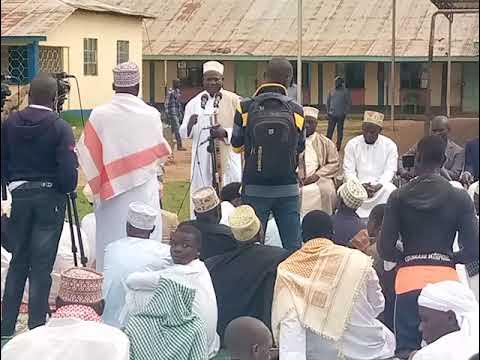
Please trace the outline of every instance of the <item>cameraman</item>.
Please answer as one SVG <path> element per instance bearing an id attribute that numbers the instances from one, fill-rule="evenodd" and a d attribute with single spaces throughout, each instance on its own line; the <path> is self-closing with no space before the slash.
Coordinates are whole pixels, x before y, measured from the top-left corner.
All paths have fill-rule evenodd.
<path id="1" fill-rule="evenodd" d="M 78 164 L 74 150 L 75 144 L 72 128 L 52 110 L 58 102 L 57 81 L 48 74 L 40 74 L 32 80 L 29 93 L 29 106 L 22 111 L 13 113 L 2 123 L 1 134 L 1 171 L 2 183 L 7 183 L 12 196 L 12 206 L 8 232 L 12 258 L 7 275 L 2 310 L 1 336 L 13 336 L 26 280 L 29 279 L 29 312 L 28 327 L 31 329 L 45 324 L 51 283 L 51 274 L 64 221 L 67 194 L 76 188 L 78 176 L 77 170 Z"/>

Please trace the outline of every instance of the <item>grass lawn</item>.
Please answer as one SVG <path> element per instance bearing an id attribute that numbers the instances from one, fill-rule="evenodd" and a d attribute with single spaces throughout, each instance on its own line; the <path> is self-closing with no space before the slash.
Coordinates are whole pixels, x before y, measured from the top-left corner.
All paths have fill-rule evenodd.
<path id="1" fill-rule="evenodd" d="M 178 214 L 179 220 L 180 221 L 188 220 L 190 217 L 190 197 L 189 182 L 183 181 L 172 181 L 170 182 L 166 182 L 164 186 L 163 207 L 166 210 Z"/>
<path id="2" fill-rule="evenodd" d="M 181 221 L 187 220 L 190 216 L 189 211 L 189 183 L 182 181 L 173 181 L 165 183 L 164 192 L 163 205 L 164 209 L 171 212 L 178 213 L 179 219 Z M 77 194 L 77 206 L 80 219 L 82 219 L 88 213 L 92 212 L 92 208 L 84 196 L 80 187 Z M 184 197 L 185 200 L 181 210 L 180 208 Z"/>

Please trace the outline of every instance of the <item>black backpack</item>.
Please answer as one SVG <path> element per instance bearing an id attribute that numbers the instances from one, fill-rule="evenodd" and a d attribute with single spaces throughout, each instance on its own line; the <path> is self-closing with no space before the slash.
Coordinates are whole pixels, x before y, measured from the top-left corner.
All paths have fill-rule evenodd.
<path id="1" fill-rule="evenodd" d="M 291 98 L 277 93 L 265 93 L 252 99 L 252 103 L 248 112 L 248 123 L 246 129 L 246 142 L 245 171 L 253 175 L 259 180 L 263 182 L 277 181 L 286 177 L 296 177 L 297 159 L 297 148 L 300 135 L 295 124 L 295 115 L 291 105 L 293 101 Z"/>

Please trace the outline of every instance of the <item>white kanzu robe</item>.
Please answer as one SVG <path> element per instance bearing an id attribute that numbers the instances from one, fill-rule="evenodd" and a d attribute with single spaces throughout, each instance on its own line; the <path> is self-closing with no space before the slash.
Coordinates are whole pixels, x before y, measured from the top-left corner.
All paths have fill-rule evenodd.
<path id="1" fill-rule="evenodd" d="M 157 179 L 157 162 L 172 153 L 170 147 L 164 138 L 160 113 L 137 97 L 129 94 L 115 94 L 110 102 L 93 110 L 77 145 L 80 163 L 95 197 L 96 235 L 96 270 L 102 272 L 104 251 L 108 244 L 126 236 L 126 221 L 129 203 L 136 201 L 143 202 L 160 212 L 159 187 Z M 152 237 L 161 241 L 162 228 L 161 215 L 159 214 L 155 232 Z"/>
<path id="2" fill-rule="evenodd" d="M 208 128 L 211 126 L 210 117 L 214 112 L 214 98 L 209 95 L 205 90 L 195 97 L 187 104 L 183 122 L 180 128 L 180 133 L 183 139 L 189 138 L 193 139 L 192 148 L 191 175 L 191 194 L 200 188 L 212 185 L 212 172 L 211 155 L 207 150 L 208 144 L 208 140 L 210 132 Z M 230 144 L 232 134 L 233 124 L 236 109 L 239 104 L 239 99 L 237 95 L 222 89 L 222 97 L 219 108 L 218 121 L 227 132 L 228 136 L 225 140 L 226 146 Z M 227 154 L 223 166 L 223 186 L 233 182 L 241 182 L 242 174 L 242 166 L 241 155 L 233 152 L 230 146 L 227 147 Z M 193 128 L 189 137 L 187 133 L 187 128 L 191 115 L 198 115 L 198 122 Z M 209 98 L 204 110 L 201 106 L 201 97 L 206 94 Z M 193 217 L 193 208 L 191 204 L 191 213 Z"/>
<path id="3" fill-rule="evenodd" d="M 2 350 L 2 359 L 9 360 L 30 360 L 34 359 L 49 360 L 128 360 L 130 345 L 128 337 L 120 330 L 101 323 L 76 319 L 52 319 L 45 325 L 20 334 L 7 343 Z"/>
<path id="4" fill-rule="evenodd" d="M 371 198 L 366 200 L 362 206 L 356 211 L 361 218 L 367 218 L 374 207 L 379 204 L 385 204 L 391 194 L 396 188 L 392 182 L 393 178 L 397 171 L 398 161 L 398 152 L 397 145 L 390 139 L 380 134 L 375 144 L 369 146 L 365 141 L 363 135 L 359 135 L 348 142 L 345 148 L 343 166 L 344 170 L 345 180 L 352 179 L 357 179 L 361 184 L 370 183 L 373 185 L 380 184 L 384 186 Z"/>

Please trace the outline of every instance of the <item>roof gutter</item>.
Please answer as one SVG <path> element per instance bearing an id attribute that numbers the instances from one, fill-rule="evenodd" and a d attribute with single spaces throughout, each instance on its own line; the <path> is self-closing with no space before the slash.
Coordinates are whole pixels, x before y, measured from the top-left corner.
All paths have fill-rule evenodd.
<path id="1" fill-rule="evenodd" d="M 160 61 L 180 61 L 199 60 L 206 61 L 210 60 L 225 61 L 269 61 L 273 56 L 237 55 L 227 55 L 223 54 L 213 55 L 158 55 L 143 55 L 143 60 Z M 303 60 L 307 62 L 386 62 L 391 62 L 391 56 L 302 56 Z M 405 56 L 403 57 L 397 57 L 396 62 L 422 62 L 427 63 L 429 60 L 428 56 L 420 57 Z M 479 61 L 479 56 L 453 56 L 450 61 L 457 62 L 474 62 Z M 433 62 L 446 62 L 448 57 L 446 56 L 433 57 Z M 296 61 L 296 56 L 287 56 L 287 60 Z"/>
<path id="2" fill-rule="evenodd" d="M 3 36 L 2 34 L 1 39 L 2 45 L 16 44 L 20 42 L 23 43 L 30 43 L 42 41 L 46 41 L 47 40 L 47 36 L 41 35 L 34 35 L 14 36 Z"/>

